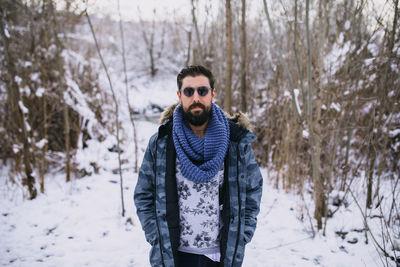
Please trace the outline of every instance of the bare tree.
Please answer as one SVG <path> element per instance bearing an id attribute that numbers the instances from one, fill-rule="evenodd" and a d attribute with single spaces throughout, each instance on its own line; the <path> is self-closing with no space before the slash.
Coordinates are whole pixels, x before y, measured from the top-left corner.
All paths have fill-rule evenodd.
<path id="1" fill-rule="evenodd" d="M 192 21 L 195 31 L 196 36 L 197 44 L 198 57 L 194 58 L 195 63 L 202 64 L 202 63 L 204 59 L 204 55 L 203 48 L 201 42 L 201 38 L 198 24 L 196 15 L 196 11 L 195 0 L 191 0 L 192 10 L 191 9 L 192 17 Z"/>
<path id="2" fill-rule="evenodd" d="M 247 95 L 247 86 L 246 82 L 247 76 L 247 57 L 246 26 L 246 0 L 242 0 L 241 27 L 241 54 L 242 58 L 241 63 L 241 100 L 240 105 L 242 113 L 247 111 L 247 100 L 246 102 Z"/>
<path id="3" fill-rule="evenodd" d="M 232 22 L 231 5 L 231 1 L 229 0 L 225 0 L 226 26 L 226 72 L 225 87 L 224 108 L 226 112 L 230 113 L 232 109 L 232 74 L 233 70 L 232 61 Z"/>
<path id="4" fill-rule="evenodd" d="M 9 130 L 16 136 L 18 141 L 22 144 L 23 148 L 22 151 L 26 177 L 23 180 L 23 185 L 28 186 L 29 196 L 30 199 L 34 199 L 37 195 L 37 191 L 34 185 L 35 183 L 35 177 L 34 177 L 31 163 L 32 159 L 31 150 L 31 143 L 29 142 L 27 124 L 23 109 L 24 106 L 20 94 L 19 88 L 15 80 L 16 78 L 16 68 L 14 64 L 15 60 L 9 49 L 9 36 L 6 35 L 7 30 L 3 21 L 5 12 L 1 7 L 0 12 L 2 16 L 0 20 L 0 32 L 3 42 L 5 59 L 7 66 L 7 77 L 8 79 L 6 84 L 8 99 L 8 104 L 11 110 L 9 121 L 11 124 Z"/>
<path id="5" fill-rule="evenodd" d="M 65 141 L 66 165 L 66 182 L 69 182 L 71 179 L 71 157 L 70 132 L 70 121 L 68 111 L 68 105 L 64 102 L 63 106 L 64 128 Z"/>
<path id="6" fill-rule="evenodd" d="M 44 193 L 44 174 L 47 168 L 47 163 L 46 156 L 48 149 L 48 125 L 47 104 L 47 98 L 45 93 L 43 96 L 42 104 L 43 112 L 43 135 L 45 143 L 44 144 L 42 150 L 42 154 L 40 166 L 39 170 L 40 180 L 40 189 L 41 193 Z"/>
<path id="7" fill-rule="evenodd" d="M 291 72 L 287 63 L 283 58 L 283 52 L 278 42 L 275 32 L 275 29 L 270 18 L 266 1 L 264 0 L 264 8 L 266 13 L 269 26 L 271 32 L 276 46 L 278 49 L 278 54 L 281 62 L 287 75 L 292 97 L 292 102 L 298 116 L 303 127 L 303 131 L 307 131 L 311 157 L 312 175 L 315 188 L 314 189 L 314 196 L 315 206 L 314 217 L 317 221 L 318 230 L 322 228 L 322 219 L 326 211 L 326 198 L 324 188 L 324 183 L 320 171 L 321 164 L 320 159 L 321 151 L 320 128 L 319 121 L 321 109 L 321 95 L 317 95 L 315 114 L 313 114 L 313 87 L 312 82 L 313 71 L 311 67 L 312 63 L 311 48 L 311 39 L 309 25 L 309 0 L 306 0 L 306 18 L 305 22 L 306 28 L 307 50 L 307 77 L 308 83 L 306 110 L 304 117 L 302 115 L 293 89 L 295 89 Z M 316 73 L 321 73 L 322 69 L 322 62 L 320 58 L 318 58 L 319 54 L 317 52 L 317 60 L 319 60 Z M 322 19 L 323 6 L 320 3 L 319 15 Z M 322 44 L 318 44 L 316 48 L 320 49 Z M 321 77 L 316 77 L 320 81 Z M 296 11 L 297 9 L 297 1 L 296 3 Z M 323 21 L 320 18 L 320 23 Z M 321 29 L 323 29 L 322 24 L 321 25 Z M 312 117 L 315 115 L 315 119 Z"/>
<path id="8" fill-rule="evenodd" d="M 149 57 L 150 63 L 150 73 L 152 77 L 154 77 L 158 71 L 155 65 L 156 65 L 155 60 L 156 60 L 155 49 L 155 42 L 156 24 L 155 19 L 156 13 L 156 9 L 153 9 L 153 19 L 151 23 L 150 31 L 145 30 L 149 28 L 145 26 L 145 22 L 142 19 L 140 14 L 141 12 L 139 8 L 138 9 L 139 13 L 139 17 L 142 28 L 142 35 L 145 42 Z M 159 58 L 161 55 L 161 51 L 158 55 Z"/>
<path id="9" fill-rule="evenodd" d="M 271 32 L 275 46 L 277 47 L 279 59 L 283 66 L 284 71 L 288 78 L 289 88 L 291 93 L 293 106 L 294 106 L 298 119 L 302 122 L 304 120 L 301 114 L 301 112 L 298 106 L 297 105 L 296 98 L 294 90 L 295 89 L 292 75 L 289 69 L 288 63 L 283 59 L 283 52 L 281 47 L 279 44 L 277 36 L 275 32 L 275 28 L 272 23 L 272 21 L 270 17 L 266 0 L 263 0 L 264 5 L 264 9 L 267 17 L 269 28 Z"/>
<path id="10" fill-rule="evenodd" d="M 190 58 L 191 51 L 191 47 L 192 35 L 192 31 L 190 30 L 188 31 L 187 32 L 188 38 L 187 55 L 185 63 L 185 66 L 189 66 L 191 57 Z"/>

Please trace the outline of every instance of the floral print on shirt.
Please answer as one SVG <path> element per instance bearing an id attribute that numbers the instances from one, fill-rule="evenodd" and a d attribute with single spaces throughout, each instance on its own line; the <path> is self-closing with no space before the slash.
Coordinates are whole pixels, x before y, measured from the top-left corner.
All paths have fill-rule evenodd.
<path id="1" fill-rule="evenodd" d="M 195 183 L 185 178 L 180 171 L 179 166 L 179 161 L 177 159 L 176 171 L 178 196 L 179 198 L 180 220 L 180 248 L 195 250 L 200 249 L 219 248 L 220 213 L 219 196 L 220 187 L 222 187 L 223 179 L 223 166 L 221 169 L 211 180 L 205 183 Z"/>

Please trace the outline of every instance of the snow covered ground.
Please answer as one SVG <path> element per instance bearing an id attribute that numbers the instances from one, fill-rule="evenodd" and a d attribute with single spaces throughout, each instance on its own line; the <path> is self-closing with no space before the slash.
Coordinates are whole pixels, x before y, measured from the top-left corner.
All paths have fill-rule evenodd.
<path id="1" fill-rule="evenodd" d="M 65 184 L 63 175 L 59 174 L 47 177 L 46 192 L 33 201 L 23 200 L 17 190 L 11 194 L 6 185 L 6 173 L 1 173 L 0 210 L 0 265 L 5 266 L 149 266 L 148 259 L 149 246 L 146 242 L 138 220 L 133 202 L 133 192 L 138 176 L 130 171 L 124 171 L 124 192 L 126 213 L 125 217 L 121 217 L 121 208 L 119 176 L 108 170 L 101 169 L 99 173 Z M 267 178 L 267 171 L 263 169 L 264 187 L 258 226 L 253 240 L 247 247 L 243 266 L 253 267 L 258 266 L 382 266 L 379 257 L 372 243 L 364 244 L 364 233 L 350 232 L 343 240 L 334 231 L 364 228 L 357 210 L 346 210 L 336 213 L 334 219 L 328 221 L 327 236 L 320 233 L 312 240 L 308 220 L 299 208 L 302 202 L 300 197 L 274 189 Z M 94 160 L 102 160 L 104 165 L 115 166 L 117 155 L 106 150 L 103 143 L 90 145 L 86 156 L 80 155 L 82 161 Z M 141 154 L 146 146 L 149 138 L 156 129 L 156 124 L 139 120 L 137 126 L 139 133 Z M 357 244 L 349 244 L 356 239 Z"/>

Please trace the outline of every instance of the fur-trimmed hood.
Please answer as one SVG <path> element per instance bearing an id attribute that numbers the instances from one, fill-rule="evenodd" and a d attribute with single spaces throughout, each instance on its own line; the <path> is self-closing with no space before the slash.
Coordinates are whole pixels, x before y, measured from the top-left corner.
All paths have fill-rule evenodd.
<path id="1" fill-rule="evenodd" d="M 228 120 L 235 122 L 238 125 L 250 131 L 251 131 L 251 125 L 250 121 L 245 113 L 238 111 L 240 112 L 234 113 L 236 114 L 231 115 L 226 112 L 224 112 Z M 175 103 L 165 108 L 160 117 L 159 122 L 161 124 L 165 122 L 165 121 L 172 120 L 174 111 L 178 103 Z"/>

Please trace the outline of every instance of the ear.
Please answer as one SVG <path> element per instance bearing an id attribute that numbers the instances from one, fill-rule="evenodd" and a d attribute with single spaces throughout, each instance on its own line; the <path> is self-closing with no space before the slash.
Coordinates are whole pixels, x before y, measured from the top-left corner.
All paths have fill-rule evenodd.
<path id="1" fill-rule="evenodd" d="M 182 104 L 181 95 L 181 93 L 178 89 L 177 94 L 179 100 L 179 104 Z"/>
<path id="2" fill-rule="evenodd" d="M 215 90 L 217 89 L 213 89 L 212 92 L 211 98 L 212 96 L 211 100 L 214 101 L 215 97 Z"/>

